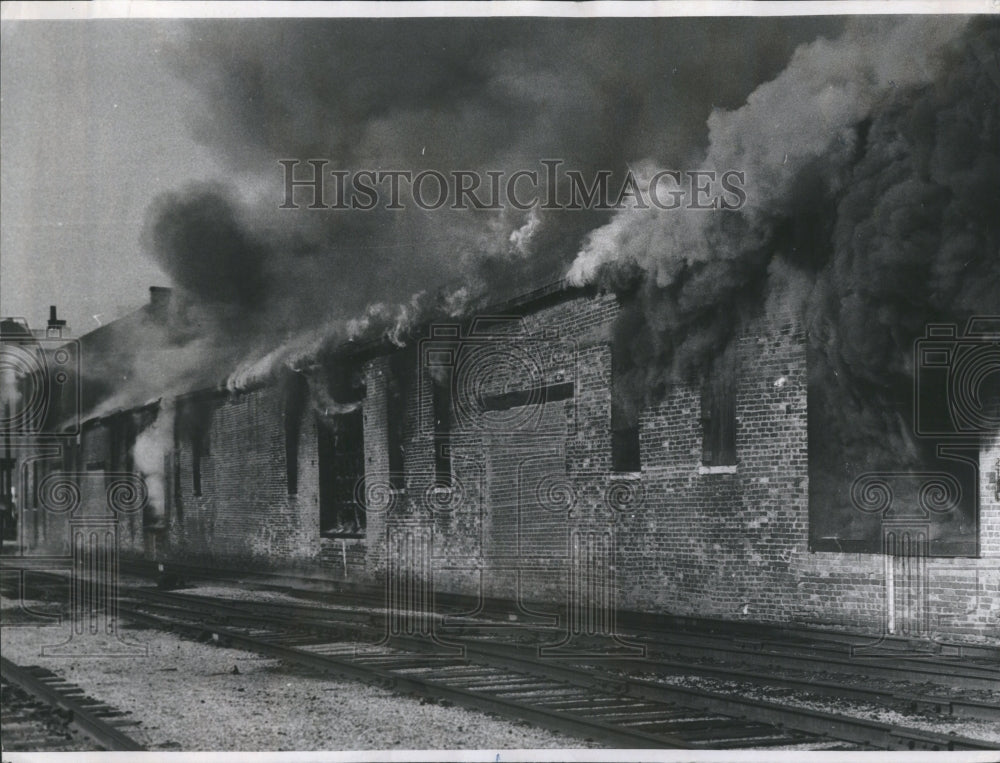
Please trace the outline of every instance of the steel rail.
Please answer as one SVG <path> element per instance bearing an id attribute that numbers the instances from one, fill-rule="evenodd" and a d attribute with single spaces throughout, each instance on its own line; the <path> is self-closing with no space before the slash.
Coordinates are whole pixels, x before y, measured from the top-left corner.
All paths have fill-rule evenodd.
<path id="1" fill-rule="evenodd" d="M 746 649 L 726 644 L 710 644 L 708 638 L 685 634 L 678 636 L 664 634 L 658 637 L 655 647 L 658 654 L 673 654 L 682 656 L 724 658 L 737 664 L 742 663 L 759 667 L 773 668 L 778 667 L 812 670 L 824 669 L 850 675 L 863 670 L 866 676 L 913 683 L 922 681 L 968 689 L 996 690 L 1000 682 L 1000 670 L 978 667 L 974 667 L 958 670 L 954 663 L 941 663 L 936 668 L 932 661 L 906 662 L 894 659 L 890 663 L 874 658 L 856 656 L 852 658 L 826 654 L 812 654 L 789 647 L 779 649 L 759 650 Z"/>
<path id="2" fill-rule="evenodd" d="M 959 698 L 905 694 L 838 683 L 789 678 L 723 666 L 708 666 L 661 658 L 643 660 L 641 665 L 652 670 L 682 671 L 712 677 L 735 678 L 825 695 L 896 703 L 957 716 L 993 720 L 1000 718 L 1000 706 Z M 942 663 L 936 671 L 934 665 L 921 662 L 918 671 L 908 670 L 900 674 L 901 666 L 895 663 L 886 669 L 867 660 L 860 662 L 837 660 L 845 673 L 855 673 L 859 664 L 864 664 L 867 673 L 885 678 L 910 681 L 918 675 L 926 680 L 939 679 L 938 683 L 958 684 L 964 687 L 995 689 L 1000 683 L 1000 673 L 991 674 L 981 667 L 973 675 L 957 673 L 952 663 Z M 726 644 L 707 646 L 703 637 L 698 644 L 689 644 L 681 635 L 670 638 L 671 647 L 676 651 L 693 651 L 700 656 L 729 655 L 732 661 L 771 668 L 782 667 L 815 668 L 815 657 L 808 655 L 764 652 L 735 648 Z M 319 606 L 271 602 L 257 602 L 254 607 L 282 613 L 284 617 L 295 618 L 301 626 L 324 627 L 333 619 L 375 626 L 379 615 L 372 613 L 359 613 Z M 631 658 L 605 658 L 601 664 L 631 671 L 641 664 Z M 188 595 L 134 588 L 143 592 L 143 596 L 190 601 Z M 235 603 L 229 605 L 230 616 L 235 619 L 246 610 Z M 656 650 L 663 651 L 662 635 Z M 217 612 L 223 604 L 215 597 Z M 52 575 L 53 579 L 62 580 L 58 575 Z M 820 658 L 826 663 L 830 658 Z"/>
<path id="3" fill-rule="evenodd" d="M 997 749 L 979 741 L 931 732 L 895 728 L 889 725 L 758 701 L 742 700 L 730 695 L 716 694 L 707 706 L 694 704 L 693 697 L 713 694 L 698 690 L 684 689 L 632 678 L 619 679 L 633 696 L 662 701 L 679 702 L 720 713 L 740 716 L 797 729 L 805 733 L 835 736 L 846 741 L 860 741 L 888 749 Z M 250 625 L 275 622 L 260 613 L 260 609 L 280 610 L 286 614 L 297 613 L 296 627 L 329 629 L 339 614 L 326 608 L 256 601 L 257 612 L 249 611 L 244 603 L 222 602 L 217 598 L 135 589 L 132 592 L 150 599 L 181 601 L 186 604 L 178 609 L 188 609 L 196 602 L 208 612 Z M 505 661 L 508 667 L 515 667 L 579 685 L 595 688 L 593 672 L 528 659 L 510 648 L 499 645 L 484 646 L 479 640 L 458 639 L 468 654 L 477 656 L 480 660 Z M 953 699 L 955 706 L 964 707 L 969 715 L 991 718 L 996 706 Z M 915 698 L 884 693 L 882 697 L 941 706 L 942 698 Z M 611 662 L 632 667 L 643 664 L 656 668 L 656 663 L 641 663 L 635 660 L 615 660 Z M 376 629 L 357 622 L 356 615 L 349 627 L 370 633 Z M 701 667 L 667 662 L 672 667 L 681 667 L 691 672 Z M 747 680 L 759 680 L 759 674 L 738 671 Z M 606 688 L 612 679 L 604 673 L 600 684 Z M 709 671 L 728 673 L 731 678 L 734 672 L 715 667 Z M 788 655 L 773 654 L 783 664 Z M 409 643 L 408 648 L 422 648 L 419 644 Z"/>
<path id="4" fill-rule="evenodd" d="M 959 664 L 928 651 L 926 658 L 893 654 L 893 650 L 871 655 L 851 653 L 857 645 L 848 634 L 814 632 L 800 628 L 792 628 L 789 632 L 798 637 L 800 642 L 775 642 L 773 638 L 735 637 L 701 629 L 687 629 L 680 632 L 653 629 L 640 623 L 642 616 L 623 617 L 623 622 L 634 621 L 635 632 L 628 628 L 624 636 L 637 636 L 660 654 L 675 654 L 679 656 L 711 657 L 762 668 L 788 667 L 806 670 L 830 670 L 854 675 L 862 665 L 867 676 L 910 683 L 924 681 L 967 689 L 995 690 L 1000 683 L 1000 668 Z M 235 580 L 250 578 L 275 581 L 294 579 L 316 585 L 323 581 L 319 578 L 196 567 L 189 565 L 170 563 L 167 567 L 192 577 Z M 384 603 L 375 590 L 337 591 L 341 603 L 352 602 L 373 607 Z M 448 630 L 491 626 L 454 622 L 456 615 L 440 614 L 436 618 L 443 621 Z M 129 564 L 138 574 L 151 575 L 153 564 Z M 280 604 L 291 616 L 297 610 L 317 609 L 303 605 Z M 773 627 L 760 625 L 750 631 L 769 631 Z M 801 637 L 807 634 L 814 643 L 802 642 Z M 681 624 L 693 618 L 679 617 Z M 977 648 L 970 644 L 967 649 L 971 652 Z M 355 616 L 362 620 L 369 616 Z"/>
<path id="5" fill-rule="evenodd" d="M 643 624 L 644 618 L 635 615 L 621 618 L 623 623 L 634 623 L 634 631 L 626 626 L 624 636 L 641 638 L 645 644 L 662 653 L 667 645 L 679 655 L 694 656 L 715 656 L 763 668 L 794 667 L 806 670 L 829 669 L 853 675 L 863 665 L 867 676 L 909 682 L 927 681 L 961 688 L 994 690 L 1000 683 L 1000 667 L 961 664 L 931 652 L 917 657 L 901 652 L 901 645 L 878 654 L 857 653 L 858 643 L 845 634 L 812 632 L 801 628 L 790 629 L 798 641 L 776 642 L 774 635 L 763 637 L 724 635 L 700 628 L 688 628 L 679 632 L 651 628 Z M 377 607 L 385 603 L 376 590 L 337 592 L 339 603 L 353 602 L 365 606 Z M 456 621 L 456 615 L 436 614 L 447 630 L 490 626 Z M 233 579 L 240 577 L 236 571 L 208 570 L 204 576 Z M 303 605 L 279 604 L 290 614 L 316 608 Z M 197 568 L 170 564 L 169 568 L 179 567 L 190 575 L 197 575 Z M 748 630 L 770 632 L 774 626 L 758 626 Z M 268 579 L 265 573 L 251 573 L 255 577 Z M 966 648 L 971 652 L 977 647 L 970 645 Z M 303 578 L 315 584 L 315 578 Z M 691 618 L 677 618 L 682 622 Z"/>
<path id="6" fill-rule="evenodd" d="M 5 680 L 20 687 L 24 691 L 42 700 L 47 704 L 63 710 L 71 714 L 70 723 L 105 749 L 111 751 L 144 751 L 145 747 L 113 725 L 100 718 L 74 696 L 69 695 L 41 680 L 28 669 L 18 665 L 0 656 L 0 672 Z"/>
<path id="7" fill-rule="evenodd" d="M 1000 718 L 1000 705 L 932 695 L 918 695 L 835 682 L 783 677 L 725 666 L 706 666 L 677 660 L 612 657 L 602 658 L 602 665 L 617 667 L 627 671 L 637 669 L 680 671 L 730 680 L 735 679 L 829 696 L 902 704 L 912 709 L 920 708 L 940 713 L 991 720 Z M 261 610 L 279 612 L 285 617 L 294 618 L 295 624 L 304 627 L 323 627 L 327 624 L 341 620 L 340 612 L 323 608 L 271 602 L 254 603 L 256 617 Z M 245 615 L 250 611 L 238 602 L 223 602 L 215 598 L 212 605 L 226 608 L 235 619 Z M 144 591 L 143 596 L 175 601 L 190 601 L 190 595 L 176 593 Z M 442 638 L 466 645 L 483 643 L 458 636 L 446 636 Z M 377 616 L 353 617 L 351 625 L 356 625 L 355 619 L 375 627 Z M 784 666 L 783 658 L 777 654 L 768 664 Z M 1000 677 L 997 682 L 992 688 L 1000 687 Z"/>
<path id="8" fill-rule="evenodd" d="M 541 707 L 499 697 L 486 696 L 448 686 L 442 683 L 402 674 L 280 644 L 215 626 L 167 620 L 121 604 L 120 611 L 126 616 L 156 627 L 174 629 L 197 637 L 208 632 L 220 643 L 273 657 L 317 671 L 381 684 L 397 690 L 445 700 L 473 709 L 489 712 L 497 712 L 555 730 L 597 739 L 628 748 L 691 748 L 683 739 L 666 735 L 655 735 L 623 727 L 619 727 L 550 710 Z"/>
<path id="9" fill-rule="evenodd" d="M 789 637 L 808 642 L 838 644 L 850 651 L 871 641 L 871 634 L 855 633 L 787 623 L 764 623 L 624 610 L 619 613 L 618 624 L 630 632 L 657 634 L 680 631 L 694 634 L 762 642 L 777 640 L 787 644 Z M 175 572 L 192 579 L 219 580 L 255 580 L 278 587 L 288 588 L 288 581 L 298 581 L 297 591 L 333 593 L 350 601 L 378 606 L 385 602 L 381 586 L 350 584 L 321 577 L 299 574 L 199 566 L 176 562 L 157 563 L 146 561 L 122 560 L 121 569 L 148 578 L 164 571 Z M 959 658 L 981 657 L 991 659 L 1000 664 L 1000 647 L 949 641 L 937 641 L 916 646 L 925 648 L 929 657 L 953 656 Z M 878 638 L 885 651 L 879 656 L 892 657 L 894 652 L 912 652 L 916 642 L 908 638 L 884 634 Z M 456 604 L 472 598 L 459 594 L 443 594 L 442 599 Z M 509 608 L 511 601 L 491 600 L 491 605 Z M 446 620 L 457 616 L 452 614 L 444 614 Z"/>
<path id="10" fill-rule="evenodd" d="M 806 733 L 836 738 L 844 741 L 861 742 L 885 749 L 974 750 L 996 750 L 997 746 L 974 739 L 907 728 L 821 711 L 793 707 L 764 700 L 752 700 L 702 689 L 666 685 L 656 682 L 628 677 L 616 679 L 623 685 L 622 693 L 638 698 L 672 702 L 709 711 L 787 727 Z M 497 644 L 468 644 L 464 642 L 467 646 L 469 656 L 502 657 L 514 664 L 537 664 L 543 672 L 550 669 L 547 663 L 517 656 L 514 647 Z M 571 670 L 582 676 L 591 676 L 596 685 L 603 680 L 592 672 L 558 665 L 559 673 L 568 677 Z"/>
<path id="11" fill-rule="evenodd" d="M 516 646 L 459 639 L 455 645 L 463 647 L 466 658 L 486 664 L 527 671 L 533 675 L 549 678 L 583 688 L 611 691 L 622 696 L 669 703 L 754 722 L 775 725 L 811 735 L 854 743 L 862 743 L 885 749 L 959 750 L 993 750 L 997 747 L 980 740 L 901 727 L 838 714 L 795 707 L 762 700 L 752 700 L 702 689 L 670 686 L 647 680 L 611 675 L 602 670 L 584 669 L 527 656 Z M 237 604 L 225 602 L 216 610 L 216 602 L 208 597 L 156 593 L 152 598 L 178 601 L 170 609 L 186 611 L 182 603 L 195 598 L 197 607 L 206 613 L 222 613 L 224 617 L 237 616 L 241 621 L 274 624 L 264 613 L 253 613 Z M 422 639 L 395 636 L 392 642 L 403 648 L 419 651 L 434 650 L 438 645 Z M 322 621 L 314 620 L 293 625 L 305 627 L 322 627 Z M 355 625 L 355 629 L 370 634 L 376 629 Z"/>

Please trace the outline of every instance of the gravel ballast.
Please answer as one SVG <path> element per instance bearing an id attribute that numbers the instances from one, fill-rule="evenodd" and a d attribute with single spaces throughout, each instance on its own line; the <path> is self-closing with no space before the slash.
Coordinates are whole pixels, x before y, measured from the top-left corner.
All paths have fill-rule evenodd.
<path id="1" fill-rule="evenodd" d="M 755 686 L 735 681 L 731 682 L 696 676 L 662 676 L 653 675 L 644 677 L 666 684 L 701 689 L 709 691 L 849 716 L 907 728 L 922 730 L 934 733 L 953 734 L 979 740 L 1000 746 L 1000 730 L 991 722 L 977 719 L 941 717 L 915 712 L 904 712 L 867 702 L 845 698 L 816 697 L 802 692 L 791 692 L 780 688 Z"/>

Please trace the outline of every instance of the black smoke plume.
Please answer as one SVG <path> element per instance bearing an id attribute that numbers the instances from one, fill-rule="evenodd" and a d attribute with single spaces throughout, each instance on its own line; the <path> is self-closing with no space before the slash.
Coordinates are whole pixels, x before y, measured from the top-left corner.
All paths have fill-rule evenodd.
<path id="1" fill-rule="evenodd" d="M 998 312 L 998 34 L 993 19 L 921 17 L 885 20 L 560 20 L 294 21 L 194 22 L 174 53 L 175 66 L 202 97 L 192 125 L 231 173 L 226 191 L 195 186 L 156 202 L 147 229 L 150 249 L 178 286 L 192 332 L 170 335 L 188 361 L 211 365 L 238 387 L 287 366 L 298 370 L 344 338 L 384 334 L 401 344 L 409 326 L 429 315 L 456 313 L 561 275 L 618 291 L 626 305 L 616 328 L 616 364 L 626 372 L 620 408 L 634 412 L 677 382 L 698 380 L 741 329 L 770 305 L 785 304 L 804 316 L 809 336 L 814 413 L 830 413 L 831 453 L 846 469 L 828 480 L 841 486 L 853 470 L 898 465 L 917 469 L 926 459 L 905 412 L 913 376 L 912 345 L 928 321 L 961 321 L 973 314 Z M 443 210 L 361 211 L 279 210 L 284 188 L 279 159 L 327 158 L 338 169 L 539 170 L 540 159 L 556 158 L 585 173 L 611 169 L 615 188 L 627 169 L 647 178 L 658 169 L 745 171 L 748 203 L 737 212 Z"/>
<path id="2" fill-rule="evenodd" d="M 410 325 L 429 316 L 460 313 L 562 277 L 589 232 L 610 220 L 610 212 L 597 210 L 419 210 L 284 210 L 283 158 L 302 161 L 297 171 L 309 173 L 309 158 L 329 159 L 328 169 L 365 170 L 540 171 L 540 196 L 547 194 L 542 159 L 556 159 L 588 178 L 599 171 L 612 171 L 611 188 L 617 188 L 633 159 L 649 156 L 680 163 L 697 143 L 700 124 L 713 103 L 737 105 L 763 78 L 777 73 L 797 43 L 842 25 L 837 20 L 705 21 L 692 19 L 562 21 L 558 20 L 394 20 L 192 22 L 173 52 L 174 69 L 202 96 L 191 122 L 197 136 L 216 151 L 233 179 L 228 188 L 199 185 L 167 195 L 152 205 L 145 241 L 155 259 L 206 317 L 203 327 L 225 347 L 240 347 L 243 360 L 224 372 L 237 387 L 285 365 L 297 367 L 344 338 L 385 334 L 399 343 Z M 696 61 L 698 55 L 712 55 L 710 67 Z"/>
<path id="3" fill-rule="evenodd" d="M 628 297 L 615 334 L 631 360 L 625 385 L 636 409 L 661 398 L 672 383 L 699 381 L 736 334 L 769 307 L 785 304 L 804 318 L 809 337 L 811 502 L 814 536 L 871 542 L 877 525 L 852 508 L 847 491 L 853 479 L 870 470 L 934 471 L 947 467 L 935 456 L 936 443 L 919 439 L 913 429 L 914 345 L 929 323 L 956 323 L 960 333 L 969 316 L 1000 313 L 1000 74 L 996 57 L 1000 36 L 996 21 L 933 18 L 851 26 L 840 38 L 801 46 L 781 75 L 752 92 L 741 109 L 712 112 L 706 163 L 721 171 L 733 165 L 747 171 L 748 206 L 736 213 L 667 218 L 637 211 L 624 212 L 589 237 L 571 272 L 575 280 L 597 279 Z M 959 553 L 974 552 L 973 481 L 966 472 L 967 501 L 938 525 L 936 541 Z M 997 372 L 984 380 L 984 397 L 1000 382 Z"/>

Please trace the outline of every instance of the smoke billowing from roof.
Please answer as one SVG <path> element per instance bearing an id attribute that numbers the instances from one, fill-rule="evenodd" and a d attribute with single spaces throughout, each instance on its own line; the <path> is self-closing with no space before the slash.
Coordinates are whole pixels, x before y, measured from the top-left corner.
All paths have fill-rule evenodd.
<path id="1" fill-rule="evenodd" d="M 745 319 L 782 294 L 809 310 L 810 328 L 832 362 L 858 379 L 883 384 L 893 375 L 908 374 L 913 340 L 928 320 L 958 319 L 999 310 L 1000 266 L 995 210 L 1000 199 L 997 152 L 1000 99 L 996 61 L 982 58 L 982 50 L 996 50 L 997 24 L 953 18 L 914 19 L 852 26 L 837 40 L 820 39 L 797 50 L 785 71 L 753 92 L 738 110 L 714 110 L 709 119 L 709 144 L 703 164 L 710 169 L 739 168 L 746 172 L 747 204 L 736 213 L 627 210 L 591 233 L 569 272 L 574 281 L 598 280 L 618 290 L 640 283 L 627 324 L 646 327 L 633 341 L 637 389 L 654 390 L 676 379 L 699 375 Z"/>
<path id="2" fill-rule="evenodd" d="M 420 210 L 280 210 L 285 187 L 281 159 L 328 159 L 330 169 L 493 171 L 541 170 L 541 159 L 556 159 L 587 177 L 609 170 L 616 188 L 632 160 L 650 157 L 680 166 L 698 147 L 712 103 L 737 106 L 762 79 L 778 73 L 798 43 L 842 25 L 838 20 L 594 20 L 364 20 L 194 23 L 173 57 L 178 73 L 192 82 L 204 106 L 192 119 L 197 134 L 231 169 L 233 184 L 198 185 L 158 198 L 150 208 L 145 246 L 198 312 L 203 335 L 220 348 L 218 375 L 238 387 L 281 366 L 306 362 L 316 351 L 350 337 L 384 334 L 401 343 L 407 326 L 429 315 L 452 315 L 562 277 L 590 231 L 610 221 L 610 212 L 598 210 Z M 226 368 L 236 347 L 242 360 Z M 543 171 L 538 195 L 547 193 Z"/>
<path id="3" fill-rule="evenodd" d="M 942 89 L 937 79 L 951 75 L 963 56 L 973 55 L 963 30 L 968 21 L 956 18 L 919 19 L 854 25 L 835 41 L 821 38 L 798 49 L 783 72 L 751 93 L 740 109 L 715 109 L 708 118 L 709 144 L 700 166 L 720 172 L 734 168 L 746 173 L 747 202 L 738 212 L 723 213 L 683 210 L 668 215 L 655 208 L 622 211 L 609 223 L 591 232 L 569 273 L 578 282 L 598 278 L 613 286 L 638 272 L 644 283 L 641 299 L 664 362 L 656 365 L 681 378 L 700 368 L 729 336 L 741 313 L 760 307 L 766 294 L 789 280 L 785 271 L 790 268 L 818 276 L 831 268 L 843 269 L 848 253 L 843 241 L 830 252 L 829 238 L 835 227 L 854 227 L 849 216 L 886 214 L 886 210 L 846 201 L 858 193 L 858 184 L 872 181 L 857 175 L 858 165 L 892 145 L 907 153 L 898 130 L 905 118 L 899 111 L 927 110 L 929 93 Z M 913 270 L 902 249 L 913 245 L 901 243 L 892 263 L 910 271 L 915 282 L 923 274 Z M 870 288 L 893 287 L 889 269 Z M 844 292 L 855 285 L 842 277 L 834 279 Z"/>
<path id="4" fill-rule="evenodd" d="M 201 303 L 221 313 L 233 308 L 244 318 L 262 314 L 266 308 L 268 269 L 271 252 L 269 246 L 241 219 L 235 205 L 222 186 L 207 185 L 190 187 L 183 193 L 168 194 L 157 199 L 149 212 L 150 222 L 146 229 L 147 248 L 159 264 L 173 279 L 173 283 Z"/>
<path id="5" fill-rule="evenodd" d="M 788 308 L 804 317 L 810 345 L 810 428 L 821 436 L 810 438 L 812 504 L 848 510 L 828 513 L 809 528 L 857 539 L 859 516 L 844 493 L 854 477 L 873 469 L 931 470 L 942 468 L 932 442 L 915 437 L 913 416 L 914 344 L 929 323 L 957 323 L 959 336 L 969 316 L 1000 313 L 1000 95 L 1000 27 L 993 19 L 918 18 L 852 25 L 837 40 L 820 39 L 797 50 L 785 70 L 750 94 L 741 108 L 711 112 L 705 168 L 745 170 L 747 204 L 735 213 L 625 211 L 590 233 L 569 273 L 577 282 L 595 279 L 626 296 L 627 306 L 618 323 L 617 339 L 627 372 L 622 402 L 634 412 L 674 383 L 703 376 L 743 326 L 766 309 Z M 940 538 L 975 538 L 968 505 L 938 522 Z M 999 397 L 1000 371 L 983 377 L 983 404 Z"/>
<path id="6" fill-rule="evenodd" d="M 428 315 L 460 313 L 498 296 L 565 275 L 631 294 L 617 331 L 630 371 L 632 403 L 648 400 L 676 378 L 698 376 L 744 322 L 770 302 L 786 300 L 804 311 L 827 373 L 842 381 L 842 394 L 861 399 L 894 389 L 907 374 L 912 339 L 929 319 L 954 319 L 996 309 L 997 277 L 997 93 L 995 22 L 948 16 L 850 22 L 835 20 L 533 20 L 390 22 L 383 21 L 194 23 L 175 56 L 177 71 L 193 83 L 206 106 L 193 125 L 203 141 L 219 152 L 237 180 L 230 186 L 196 186 L 159 199 L 151 208 L 145 242 L 197 314 L 198 342 L 223 351 L 198 354 L 238 387 L 285 365 L 297 368 L 342 339 L 385 334 L 402 343 L 406 327 Z M 586 175 L 610 169 L 618 182 L 629 167 L 640 177 L 659 168 L 745 171 L 747 204 L 739 211 L 461 210 L 279 210 L 284 190 L 280 159 L 324 158 L 340 169 L 518 170 L 554 157 Z"/>

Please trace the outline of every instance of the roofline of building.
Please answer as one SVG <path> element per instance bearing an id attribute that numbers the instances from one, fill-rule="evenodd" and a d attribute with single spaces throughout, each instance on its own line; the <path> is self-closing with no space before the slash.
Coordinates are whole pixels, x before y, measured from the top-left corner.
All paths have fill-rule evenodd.
<path id="1" fill-rule="evenodd" d="M 533 311 L 581 297 L 594 295 L 599 291 L 595 285 L 574 285 L 564 278 L 552 282 L 502 301 L 490 304 L 471 315 L 456 316 L 453 322 L 467 324 L 477 316 L 523 316 Z M 351 340 L 341 343 L 331 353 L 336 357 L 343 357 L 360 362 L 397 351 L 402 348 L 384 335 L 361 343 Z M 222 379 L 216 385 L 188 390 L 173 396 L 178 402 L 200 397 L 221 396 L 232 392 L 226 385 L 226 380 Z M 138 411 L 158 405 L 162 398 L 129 408 L 120 408 L 82 422 L 83 426 L 93 426 L 106 419 L 124 412 Z M 254 381 L 236 390 L 237 394 L 247 393 L 273 384 L 274 376 Z M 424 332 L 435 319 L 417 325 L 407 333 L 407 339 L 412 340 Z M 136 313 L 146 310 L 147 306 L 142 306 Z M 105 327 L 98 327 L 93 333 Z"/>
<path id="2" fill-rule="evenodd" d="M 472 314 L 456 316 L 452 319 L 453 323 L 470 323 L 475 317 L 492 316 L 522 316 L 539 309 L 571 300 L 583 296 L 593 296 L 599 290 L 593 285 L 575 285 L 563 278 L 540 287 L 499 302 L 489 304 Z M 343 343 L 333 353 L 337 355 L 346 354 L 358 360 L 365 360 L 402 349 L 385 335 L 362 343 L 350 341 Z M 424 333 L 431 323 L 443 319 L 439 318 L 424 322 L 412 328 L 407 334 L 407 339 L 412 339 Z"/>
<path id="3" fill-rule="evenodd" d="M 80 426 L 80 432 L 98 425 L 108 420 L 124 414 L 132 414 L 147 410 L 153 410 L 159 407 L 162 402 L 162 397 L 129 407 L 119 407 L 105 412 L 99 415 L 92 416 L 81 421 Z"/>

